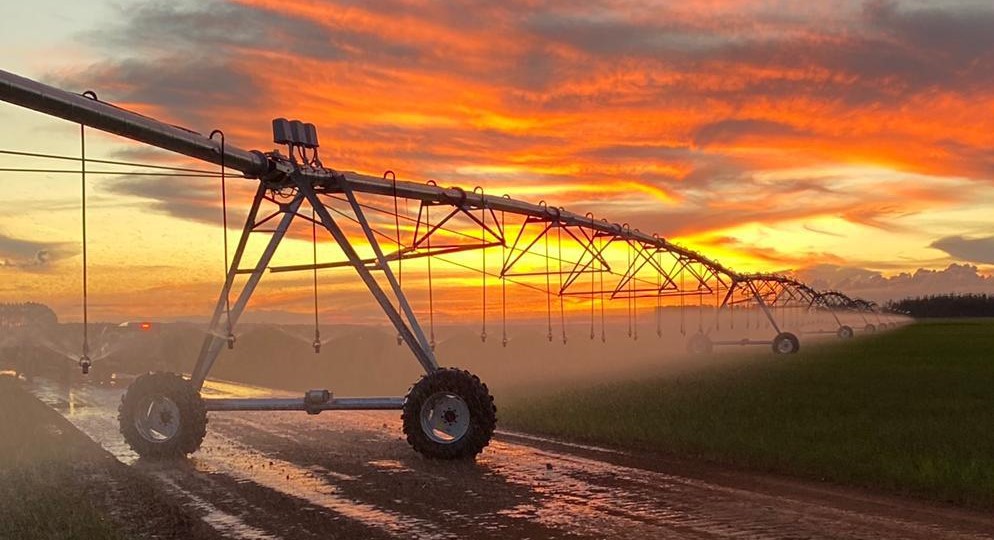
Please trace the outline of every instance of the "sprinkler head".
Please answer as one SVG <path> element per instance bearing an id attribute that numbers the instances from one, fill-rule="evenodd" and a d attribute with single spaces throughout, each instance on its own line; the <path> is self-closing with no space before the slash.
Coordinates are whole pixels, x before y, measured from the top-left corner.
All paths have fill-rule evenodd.
<path id="1" fill-rule="evenodd" d="M 236 339 L 235 335 L 231 333 L 229 333 L 226 339 L 227 343 L 227 346 L 229 350 L 233 350 L 235 345 Z"/>
<path id="2" fill-rule="evenodd" d="M 398 334 L 396 337 L 397 345 L 400 346 L 403 344 L 403 339 L 402 335 Z"/>
<path id="3" fill-rule="evenodd" d="M 315 354 L 320 353 L 322 344 L 320 340 L 316 339 L 315 339 L 312 344 Z"/>
<path id="4" fill-rule="evenodd" d="M 84 354 L 79 360 L 79 365 L 81 369 L 82 374 L 85 375 L 89 374 L 89 371 L 92 364 L 91 360 L 88 356 Z"/>

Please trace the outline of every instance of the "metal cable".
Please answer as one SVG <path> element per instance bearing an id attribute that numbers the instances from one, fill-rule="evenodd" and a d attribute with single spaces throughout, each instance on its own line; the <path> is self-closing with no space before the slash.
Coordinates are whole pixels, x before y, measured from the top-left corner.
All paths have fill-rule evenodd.
<path id="1" fill-rule="evenodd" d="M 393 196 L 394 208 L 396 241 L 398 253 L 398 288 L 402 287 L 403 283 L 403 258 L 401 253 L 402 247 L 400 228 L 399 223 L 400 219 L 399 208 L 399 203 L 396 174 L 391 170 L 387 170 L 383 176 L 385 180 L 388 174 L 392 177 Z M 403 338 L 402 334 L 398 332 L 397 337 L 397 346 L 403 345 Z"/>
<path id="2" fill-rule="evenodd" d="M 227 337 L 229 348 L 233 348 L 234 342 L 233 328 L 232 326 L 230 312 L 230 286 L 228 283 L 228 275 L 230 262 L 229 255 L 228 220 L 226 189 L 226 173 L 225 164 L 226 144 L 224 132 L 220 130 L 213 130 L 209 136 L 212 140 L 215 135 L 219 135 L 221 147 L 220 164 L 220 171 L 222 207 L 222 224 L 224 259 L 224 278 L 225 308 Z"/>
<path id="3" fill-rule="evenodd" d="M 427 269 L 429 300 L 429 321 L 430 339 L 429 344 L 432 351 L 434 352 L 436 343 L 435 339 L 434 324 L 433 293 L 432 266 L 431 262 L 432 256 L 427 257 Z M 427 225 L 430 227 L 430 206 L 425 206 L 425 216 Z M 430 255 L 431 252 L 431 234 L 426 236 L 427 250 Z"/>
<path id="4" fill-rule="evenodd" d="M 661 319 L 661 297 L 660 295 L 662 288 L 661 274 L 657 270 L 656 274 L 657 280 L 656 309 L 656 330 L 657 338 L 661 338 L 662 334 Z M 657 265 L 661 267 L 662 263 L 661 260 L 661 254 L 657 251 L 656 255 Z"/>
<path id="5" fill-rule="evenodd" d="M 594 320 L 595 316 L 595 273 L 591 272 L 590 275 L 590 284 L 591 288 L 590 301 L 590 340 L 593 340 L 595 337 L 595 324 Z"/>
<path id="6" fill-rule="evenodd" d="M 313 346 L 316 353 L 320 353 L 321 343 L 319 320 L 318 289 L 317 249 L 317 237 L 316 233 L 317 225 L 315 210 L 316 209 L 312 208 L 311 216 L 312 228 L 312 258 L 314 267 L 313 270 L 313 297 L 314 319 L 314 341 Z"/>
<path id="7" fill-rule="evenodd" d="M 559 297 L 561 321 L 562 338 L 564 346 L 567 342 L 567 338 L 565 316 L 564 298 L 562 289 L 563 285 L 562 258 L 562 240 L 561 227 L 557 227 L 558 258 L 560 262 L 558 264 L 559 290 Z"/>
<path id="8" fill-rule="evenodd" d="M 715 330 L 720 332 L 720 317 L 721 313 L 720 296 L 720 281 L 716 276 L 715 293 L 715 297 L 716 301 L 715 306 Z"/>
<path id="9" fill-rule="evenodd" d="M 487 263 L 486 256 L 487 248 L 481 248 L 482 264 L 482 317 L 481 342 L 486 342 L 487 336 Z M 483 203 L 481 206 L 481 241 L 484 246 L 486 245 L 486 236 L 487 232 L 486 225 L 486 200 L 483 196 L 483 189 L 479 187 Z"/>
<path id="10" fill-rule="evenodd" d="M 604 285 L 603 281 L 604 277 L 604 272 L 599 272 L 600 280 L 600 304 L 601 326 L 601 339 L 602 343 L 606 342 L 605 306 L 604 297 Z M 604 249 L 603 238 L 601 238 L 599 245 L 599 253 Z"/>
<path id="11" fill-rule="evenodd" d="M 632 287 L 632 280 L 634 279 L 634 275 L 628 275 L 633 274 L 632 267 L 632 246 L 630 240 L 626 240 L 627 248 L 627 255 L 628 269 L 626 272 L 626 278 L 628 279 L 629 293 L 627 301 L 628 330 L 627 334 L 629 338 L 633 338 L 632 313 L 632 300 L 633 300 L 631 291 Z"/>
<path id="12" fill-rule="evenodd" d="M 139 167 L 153 169 L 181 172 L 197 173 L 207 175 L 217 175 L 213 171 L 209 171 L 191 168 L 166 166 L 122 161 L 95 159 L 92 158 L 85 161 L 92 163 L 121 166 Z M 0 155 L 6 155 L 68 161 L 81 161 L 81 158 L 70 156 L 7 150 L 0 150 Z"/>
<path id="13" fill-rule="evenodd" d="M 85 374 L 88 370 L 89 355 L 90 351 L 88 336 L 88 251 L 87 216 L 86 179 L 87 174 L 86 161 L 85 125 L 80 124 L 80 144 L 81 154 L 80 158 L 81 190 L 81 222 L 82 244 L 82 295 L 83 331 L 82 356 L 80 360 Z"/>
<path id="14" fill-rule="evenodd" d="M 686 295 L 682 294 L 680 296 L 681 305 L 680 308 L 680 331 L 682 336 L 686 336 Z M 680 270 L 680 274 L 681 286 L 680 284 L 681 291 L 685 291 L 686 266 L 684 265 Z"/>
<path id="15" fill-rule="evenodd" d="M 196 173 L 164 173 L 142 172 L 104 171 L 87 171 L 91 175 L 133 176 L 164 177 L 208 178 L 217 178 L 220 176 L 215 173 L 208 174 Z M 0 172 L 31 173 L 58 174 L 77 174 L 81 171 L 70 169 L 48 169 L 26 168 L 0 168 Z"/>
<path id="16" fill-rule="evenodd" d="M 637 341 L 638 339 L 638 320 L 637 305 L 638 299 L 635 295 L 635 283 L 634 276 L 635 272 L 633 268 L 632 275 L 632 279 L 629 283 L 630 295 L 632 299 L 633 334 L 633 339 Z"/>
<path id="17" fill-rule="evenodd" d="M 547 315 L 548 327 L 547 338 L 550 343 L 553 339 L 552 327 L 551 282 L 549 252 L 549 248 L 548 229 L 546 229 L 546 233 L 544 234 L 545 256 L 546 270 L 545 274 L 546 280 L 547 310 Z"/>
<path id="18" fill-rule="evenodd" d="M 501 290 L 502 300 L 501 304 L 502 312 L 502 345 L 506 348 L 508 341 L 506 322 L 506 308 L 507 304 L 506 297 L 506 284 L 507 280 L 503 274 L 503 269 L 502 267 L 501 276 Z M 501 210 L 501 221 L 502 235 L 506 235 L 506 218 L 505 211 Z M 502 239 L 501 245 L 502 259 L 501 258 L 503 267 L 503 261 L 506 261 L 506 239 Z"/>

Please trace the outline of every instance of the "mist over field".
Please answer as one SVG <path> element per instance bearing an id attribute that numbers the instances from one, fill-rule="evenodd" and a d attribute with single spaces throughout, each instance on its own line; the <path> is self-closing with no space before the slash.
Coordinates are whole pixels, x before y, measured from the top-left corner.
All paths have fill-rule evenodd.
<path id="1" fill-rule="evenodd" d="M 565 333 L 559 319 L 553 317 L 550 341 L 548 322 L 534 323 L 508 322 L 505 347 L 500 321 L 488 324 L 486 341 L 481 340 L 481 323 L 435 326 L 436 355 L 439 365 L 466 369 L 480 376 L 498 396 L 541 388 L 637 377 L 647 373 L 663 373 L 728 361 L 741 351 L 769 351 L 770 344 L 718 347 L 715 354 L 695 356 L 687 352 L 688 340 L 702 328 L 714 341 L 772 340 L 776 332 L 756 309 L 722 312 L 714 329 L 714 308 L 687 308 L 681 316 L 679 308 L 645 312 L 632 321 L 609 319 L 602 328 L 600 320 L 566 320 Z M 321 325 L 321 353 L 313 352 L 314 326 L 252 323 L 237 326 L 234 350 L 223 349 L 210 377 L 291 391 L 326 388 L 338 395 L 402 395 L 423 373 L 407 345 L 398 345 L 396 332 L 388 325 Z M 155 333 L 105 337 L 91 329 L 95 373 L 108 369 L 132 376 L 150 369 L 190 372 L 206 334 L 201 323 L 156 323 Z M 830 313 L 807 314 L 797 309 L 774 311 L 782 330 L 797 333 L 804 347 L 820 339 L 834 339 L 838 324 Z M 70 366 L 78 359 L 81 327 L 76 324 L 62 324 L 54 335 L 38 339 L 43 348 L 52 354 L 44 360 Z M 854 313 L 840 313 L 839 321 L 861 331 L 869 319 Z"/>

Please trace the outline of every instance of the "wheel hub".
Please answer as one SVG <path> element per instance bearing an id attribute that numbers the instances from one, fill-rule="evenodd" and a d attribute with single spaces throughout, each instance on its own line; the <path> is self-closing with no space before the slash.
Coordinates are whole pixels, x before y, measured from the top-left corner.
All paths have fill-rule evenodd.
<path id="1" fill-rule="evenodd" d="M 423 431 L 432 441 L 443 444 L 452 444 L 463 438 L 469 430 L 469 408 L 465 402 L 460 396 L 447 392 L 438 392 L 427 398 L 421 408 L 420 420 Z"/>
<path id="2" fill-rule="evenodd" d="M 170 398 L 160 395 L 154 395 L 142 399 L 137 405 L 134 423 L 137 431 L 141 437 L 151 442 L 162 443 L 170 440 L 176 436 L 180 428 L 180 417 L 178 405 Z"/>

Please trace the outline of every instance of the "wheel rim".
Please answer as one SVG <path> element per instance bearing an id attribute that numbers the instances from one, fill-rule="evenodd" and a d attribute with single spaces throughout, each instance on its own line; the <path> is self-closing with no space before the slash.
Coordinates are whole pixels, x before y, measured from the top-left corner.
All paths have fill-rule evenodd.
<path id="1" fill-rule="evenodd" d="M 779 352 L 786 354 L 793 352 L 794 347 L 792 342 L 788 339 L 781 339 L 778 345 Z"/>
<path id="2" fill-rule="evenodd" d="M 178 405 L 171 399 L 160 395 L 146 397 L 140 401 L 136 407 L 135 426 L 140 436 L 153 443 L 162 443 L 173 439 L 180 430 L 180 413 Z"/>
<path id="3" fill-rule="evenodd" d="M 468 406 L 460 396 L 446 392 L 438 392 L 429 397 L 422 406 L 420 417 L 422 429 L 429 439 L 439 444 L 451 444 L 461 439 L 467 433 L 470 423 L 470 414 Z"/>

